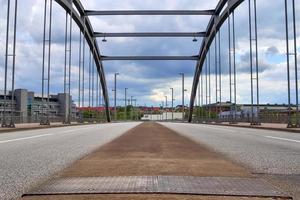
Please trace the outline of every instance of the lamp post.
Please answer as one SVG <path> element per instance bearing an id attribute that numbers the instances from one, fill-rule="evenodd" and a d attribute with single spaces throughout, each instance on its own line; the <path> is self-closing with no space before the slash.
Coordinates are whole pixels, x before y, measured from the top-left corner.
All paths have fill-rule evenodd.
<path id="1" fill-rule="evenodd" d="M 174 88 L 170 88 L 171 92 L 171 100 L 172 114 L 172 122 L 174 119 Z"/>
<path id="2" fill-rule="evenodd" d="M 181 74 L 182 80 L 182 121 L 184 121 L 184 114 L 185 116 L 184 111 L 185 113 L 184 104 L 184 95 L 185 91 L 184 86 L 184 80 L 185 76 L 184 73 L 179 73 L 180 76 Z"/>
<path id="3" fill-rule="evenodd" d="M 120 73 L 115 73 L 114 76 L 114 117 L 116 122 L 117 118 L 117 104 L 116 106 L 117 102 L 116 104 L 117 100 L 117 77 L 119 74 Z"/>
<path id="4" fill-rule="evenodd" d="M 124 116 L 125 115 L 124 119 L 127 120 L 127 92 L 128 88 L 125 88 L 125 109 L 124 114 L 125 112 Z"/>

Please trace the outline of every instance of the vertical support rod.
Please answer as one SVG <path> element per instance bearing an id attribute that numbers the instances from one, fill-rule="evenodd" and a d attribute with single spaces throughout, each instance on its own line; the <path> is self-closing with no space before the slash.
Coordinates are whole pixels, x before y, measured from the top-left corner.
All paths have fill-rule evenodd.
<path id="1" fill-rule="evenodd" d="M 289 30 L 288 15 L 287 0 L 285 0 L 285 19 L 286 37 L 286 48 L 287 54 L 286 52 L 287 60 L 287 73 L 288 91 L 288 127 L 292 127 L 291 116 L 291 94 L 290 77 L 290 56 L 289 39 Z"/>
<path id="2" fill-rule="evenodd" d="M 251 87 L 251 124 L 254 124 L 254 106 L 253 108 L 254 101 L 253 92 L 254 94 L 253 87 L 253 55 L 252 38 L 252 18 L 251 0 L 248 0 L 248 4 L 249 10 L 248 15 L 249 13 L 249 33 L 250 49 L 250 71 Z"/>
<path id="3" fill-rule="evenodd" d="M 125 114 L 124 118 L 126 122 L 127 118 L 127 92 L 128 88 L 125 88 L 125 109 L 124 114 L 125 112 L 124 116 Z"/>
<path id="4" fill-rule="evenodd" d="M 19 1 L 15 0 L 14 20 L 13 43 L 13 56 L 12 73 L 12 82 L 11 99 L 11 118 L 9 127 L 11 128 L 15 128 L 15 125 L 13 117 L 15 109 L 14 108 L 14 94 L 15 86 L 14 88 L 15 82 L 15 70 L 16 52 L 16 39 L 17 21 L 17 14 L 18 8 L 17 10 L 18 2 Z"/>
<path id="5" fill-rule="evenodd" d="M 46 30 L 47 14 L 47 0 L 45 0 L 44 9 L 44 16 L 43 38 L 43 45 L 42 62 L 42 118 L 40 122 L 41 125 L 44 125 L 44 109 L 45 105 L 44 100 L 44 95 L 45 73 L 45 62 L 46 46 Z"/>
<path id="6" fill-rule="evenodd" d="M 13 57 L 12 74 L 12 82 L 11 99 L 11 116 L 10 127 L 13 128 L 15 127 L 14 120 L 13 122 L 14 108 L 14 93 L 15 75 L 15 68 L 16 50 L 16 38 L 17 20 L 17 4 L 18 4 L 17 0 L 15 0 L 15 4 L 14 19 L 14 28 L 13 51 Z"/>
<path id="7" fill-rule="evenodd" d="M 229 94 L 230 98 L 229 96 L 230 106 L 230 116 L 229 123 L 232 123 L 233 121 L 233 113 L 232 109 L 233 105 L 232 98 L 232 60 L 231 49 L 232 51 L 231 46 L 232 42 L 231 41 L 231 22 L 230 17 L 231 17 L 229 14 L 228 19 L 228 45 L 229 43 L 228 50 L 228 54 L 229 58 L 228 56 L 229 66 L 228 64 L 229 70 Z"/>
<path id="8" fill-rule="evenodd" d="M 88 95 L 89 95 L 88 99 L 89 103 L 89 109 L 91 106 L 91 66 L 92 62 L 91 64 L 92 61 L 91 52 L 89 52 L 89 71 L 88 72 L 89 74 L 88 79 L 89 77 L 88 84 L 89 90 Z"/>
<path id="9" fill-rule="evenodd" d="M 3 112 L 2 127 L 7 127 L 6 120 L 6 109 L 7 105 L 8 105 L 6 101 L 7 99 L 7 80 L 8 62 L 8 50 L 9 36 L 10 18 L 10 0 L 8 0 L 7 9 L 7 16 L 6 39 L 5 59 L 5 69 L 4 86 L 4 107 Z"/>
<path id="10" fill-rule="evenodd" d="M 115 73 L 114 76 L 114 118 L 116 122 L 117 119 L 117 77 L 119 74 L 120 73 Z"/>
<path id="11" fill-rule="evenodd" d="M 68 105 L 68 115 L 67 122 L 70 123 L 71 123 L 72 115 L 72 108 L 71 91 L 71 81 L 72 63 L 72 18 L 73 14 L 71 10 L 70 14 L 69 31 L 69 69 L 68 76 L 69 74 L 68 81 Z M 71 0 L 71 5 L 73 4 L 73 0 Z"/>
<path id="12" fill-rule="evenodd" d="M 185 93 L 184 82 L 185 77 L 184 73 L 182 73 L 178 74 L 182 76 L 182 120 L 184 123 L 185 113 L 185 107 L 184 103 L 185 97 L 184 98 Z"/>
<path id="13" fill-rule="evenodd" d="M 259 115 L 260 111 L 259 91 L 259 81 L 258 60 L 258 42 L 257 25 L 257 7 L 256 0 L 254 0 L 254 15 L 255 37 L 255 46 L 256 68 L 256 99 L 257 103 L 256 110 L 257 114 L 256 118 L 255 125 L 260 125 Z"/>
<path id="14" fill-rule="evenodd" d="M 204 113 L 203 107 L 204 103 L 204 97 L 203 90 L 204 92 L 203 81 L 203 70 L 200 75 L 201 87 L 201 123 L 203 123 Z"/>
<path id="15" fill-rule="evenodd" d="M 297 38 L 296 21 L 296 17 L 295 4 L 295 0 L 292 0 L 293 24 L 293 31 L 294 49 L 294 53 L 295 71 L 295 78 L 296 102 L 296 127 L 300 127 L 299 114 L 299 98 L 298 81 L 298 62 L 297 57 L 298 59 L 297 52 Z"/>
<path id="16" fill-rule="evenodd" d="M 94 107 L 94 88 L 95 90 L 94 85 L 95 70 L 95 64 L 93 61 L 92 68 L 92 101 L 91 99 L 92 103 L 92 107 Z"/>
<path id="17" fill-rule="evenodd" d="M 215 64 L 215 93 L 216 109 L 216 114 L 218 113 L 218 58 L 217 45 L 217 41 L 218 43 L 217 37 L 216 37 L 215 38 L 215 42 L 214 40 L 215 47 L 214 51 L 215 55 L 214 54 Z M 217 35 L 217 30 L 215 30 L 215 36 L 218 36 Z M 217 118 L 216 117 L 216 121 L 217 123 L 218 118 L 216 115 Z"/>
<path id="18" fill-rule="evenodd" d="M 237 96 L 236 74 L 236 45 L 235 28 L 235 14 L 233 10 L 232 15 L 232 32 L 233 36 L 232 34 L 233 40 L 233 73 L 234 79 L 233 77 L 234 86 L 233 90 L 234 94 L 234 123 L 237 123 L 237 98 L 236 94 Z"/>
<path id="19" fill-rule="evenodd" d="M 208 75 L 209 83 L 208 81 L 209 86 L 208 84 L 209 90 L 209 95 L 208 93 L 209 103 L 208 108 L 209 110 L 208 115 L 210 123 L 211 121 L 211 54 L 209 49 L 208 54 Z"/>
<path id="20" fill-rule="evenodd" d="M 201 93 L 200 86 L 201 86 L 200 82 L 200 78 L 199 76 L 198 90 L 198 112 L 197 113 L 198 119 L 197 120 L 199 124 L 200 122 L 200 117 L 201 111 L 200 113 L 201 109 L 200 110 L 201 103 L 200 105 L 201 100 L 201 96 L 200 91 Z"/>
<path id="21" fill-rule="evenodd" d="M 206 103 L 205 101 L 206 106 L 205 119 L 206 117 L 205 122 L 207 122 L 207 114 L 209 111 L 207 113 L 208 103 L 208 58 L 206 58 L 205 63 L 205 91 Z"/>
<path id="22" fill-rule="evenodd" d="M 174 88 L 170 88 L 171 90 L 171 94 L 172 102 L 171 100 L 172 114 L 172 122 L 174 119 Z"/>
<path id="23" fill-rule="evenodd" d="M 85 17 L 83 17 L 84 27 L 83 40 L 82 55 L 83 53 L 82 58 L 82 107 L 86 106 L 85 105 L 85 60 L 86 52 L 85 54 L 86 46 L 86 42 L 85 38 L 86 34 L 86 28 L 85 24 L 86 22 Z"/>
<path id="24" fill-rule="evenodd" d="M 78 71 L 79 69 L 78 86 L 78 107 L 82 106 L 81 105 L 81 70 L 82 56 L 81 54 L 82 48 L 81 44 L 82 46 L 82 34 L 80 30 L 79 41 L 79 64 Z"/>
<path id="25" fill-rule="evenodd" d="M 219 93 L 220 109 L 220 113 L 222 113 L 222 69 L 221 54 L 221 30 L 219 30 L 218 35 L 218 41 L 219 45 L 218 47 L 219 61 L 218 65 L 219 63 Z"/>
<path id="26" fill-rule="evenodd" d="M 65 48 L 64 61 L 64 94 L 66 94 L 66 89 L 67 79 L 66 81 L 67 73 L 67 54 L 68 50 L 67 49 L 68 37 L 67 33 L 68 35 L 68 12 L 66 12 L 65 15 L 65 42 L 64 40 L 65 44 Z"/>
<path id="27" fill-rule="evenodd" d="M 51 75 L 50 77 L 51 69 L 51 49 L 52 31 L 52 14 L 53 4 L 53 0 L 50 0 L 50 6 L 49 23 L 49 32 L 48 49 L 48 68 L 47 89 L 47 119 L 46 124 L 49 125 L 50 125 L 49 116 L 50 112 L 49 114 L 50 95 L 50 81 Z"/>

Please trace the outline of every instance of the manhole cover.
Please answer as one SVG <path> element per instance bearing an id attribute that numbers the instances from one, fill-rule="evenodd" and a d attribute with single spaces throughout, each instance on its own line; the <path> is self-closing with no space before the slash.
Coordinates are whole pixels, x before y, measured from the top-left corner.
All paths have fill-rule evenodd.
<path id="1" fill-rule="evenodd" d="M 51 182 L 32 192 L 26 194 L 23 196 L 34 195 L 48 195 L 71 194 L 136 194 L 141 193 L 148 194 L 183 194 L 206 195 L 238 196 L 272 197 L 285 197 L 287 196 L 269 184 L 261 179 L 255 178 L 243 178 L 221 177 L 198 177 L 176 176 L 131 176 L 129 177 L 89 177 L 67 178 L 58 179 Z"/>

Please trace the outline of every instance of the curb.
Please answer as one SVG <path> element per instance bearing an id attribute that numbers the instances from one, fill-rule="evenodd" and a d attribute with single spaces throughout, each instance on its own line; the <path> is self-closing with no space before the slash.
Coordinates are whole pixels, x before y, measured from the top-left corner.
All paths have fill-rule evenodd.
<path id="1" fill-rule="evenodd" d="M 236 125 L 224 124 L 214 123 L 216 124 L 210 123 L 206 123 L 206 125 L 213 125 L 222 126 L 233 127 L 242 128 L 259 129 L 265 130 L 280 131 L 296 133 L 300 133 L 300 130 L 290 129 L 284 128 L 280 128 L 264 127 L 255 126 L 245 125 Z"/>
<path id="2" fill-rule="evenodd" d="M 81 126 L 86 125 L 99 124 L 101 123 L 84 123 L 80 124 L 76 124 L 62 125 L 57 125 L 43 126 L 37 127 L 15 128 L 3 130 L 2 131 L 0 127 L 0 134 L 5 133 L 16 132 L 32 130 L 44 129 L 57 128 L 64 127 Z"/>

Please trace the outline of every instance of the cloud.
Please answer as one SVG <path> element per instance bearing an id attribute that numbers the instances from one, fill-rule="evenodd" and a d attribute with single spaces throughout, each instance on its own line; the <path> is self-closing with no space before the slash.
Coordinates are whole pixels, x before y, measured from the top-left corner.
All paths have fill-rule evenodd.
<path id="1" fill-rule="evenodd" d="M 119 71 L 118 84 L 118 91 L 121 97 L 124 92 L 124 88 L 128 86 L 130 94 L 138 98 L 141 104 L 159 104 L 163 96 L 170 95 L 170 86 L 175 88 L 176 103 L 181 105 L 181 81 L 178 73 L 183 71 L 186 75 L 186 87 L 188 91 L 185 96 L 188 103 L 196 63 L 192 61 L 130 61 L 104 62 L 109 94 L 113 96 L 111 90 L 114 85 L 113 74 Z M 283 1 L 274 1 L 271 5 L 268 1 L 258 0 L 258 39 L 259 73 L 263 102 L 274 102 L 281 103 L 286 101 L 285 95 L 286 91 L 285 85 L 286 77 L 285 38 Z M 43 13 L 44 1 L 34 0 L 19 1 L 17 45 L 16 85 L 40 93 L 41 86 L 43 27 Z M 94 31 L 104 32 L 169 31 L 205 31 L 210 16 L 117 16 L 115 17 L 90 17 Z M 196 55 L 199 51 L 201 39 L 197 43 L 193 43 L 191 38 L 108 38 L 108 43 L 102 43 L 99 37 L 98 44 L 103 55 Z M 247 2 L 245 2 L 235 11 L 236 21 L 236 62 L 239 85 L 238 89 L 239 102 L 249 102 L 249 75 L 250 71 L 249 60 L 249 32 Z M 154 4 L 152 0 L 137 1 L 133 0 L 103 0 L 100 5 L 97 0 L 81 0 L 86 9 L 105 10 L 112 9 L 116 10 L 121 9 L 160 9 L 213 9 L 218 2 L 217 0 L 207 1 L 192 0 L 188 1 L 182 0 L 161 0 Z M 51 69 L 51 93 L 62 92 L 63 85 L 64 57 L 65 12 L 58 4 L 54 3 L 53 12 L 53 28 L 52 33 L 53 39 Z M 77 83 L 78 78 L 79 31 L 74 22 L 73 31 L 72 62 L 72 94 L 75 100 L 78 95 Z M 7 1 L 0 0 L 0 87 L 2 89 L 5 52 L 6 6 Z M 221 42 L 222 49 L 221 53 L 222 75 L 224 83 L 224 93 L 229 83 L 228 76 L 229 71 L 228 54 L 228 35 L 227 22 L 221 29 Z M 215 74 L 214 53 L 214 45 L 211 49 L 211 75 Z M 85 67 L 86 87 L 88 84 L 88 53 L 86 53 Z M 297 34 L 298 48 L 300 44 L 299 30 Z M 300 4 L 296 2 L 297 13 L 300 9 Z M 9 62 L 9 78 L 11 71 L 11 62 Z M 299 25 L 299 15 L 296 21 Z M 272 86 L 276 83 L 276 90 Z"/>

